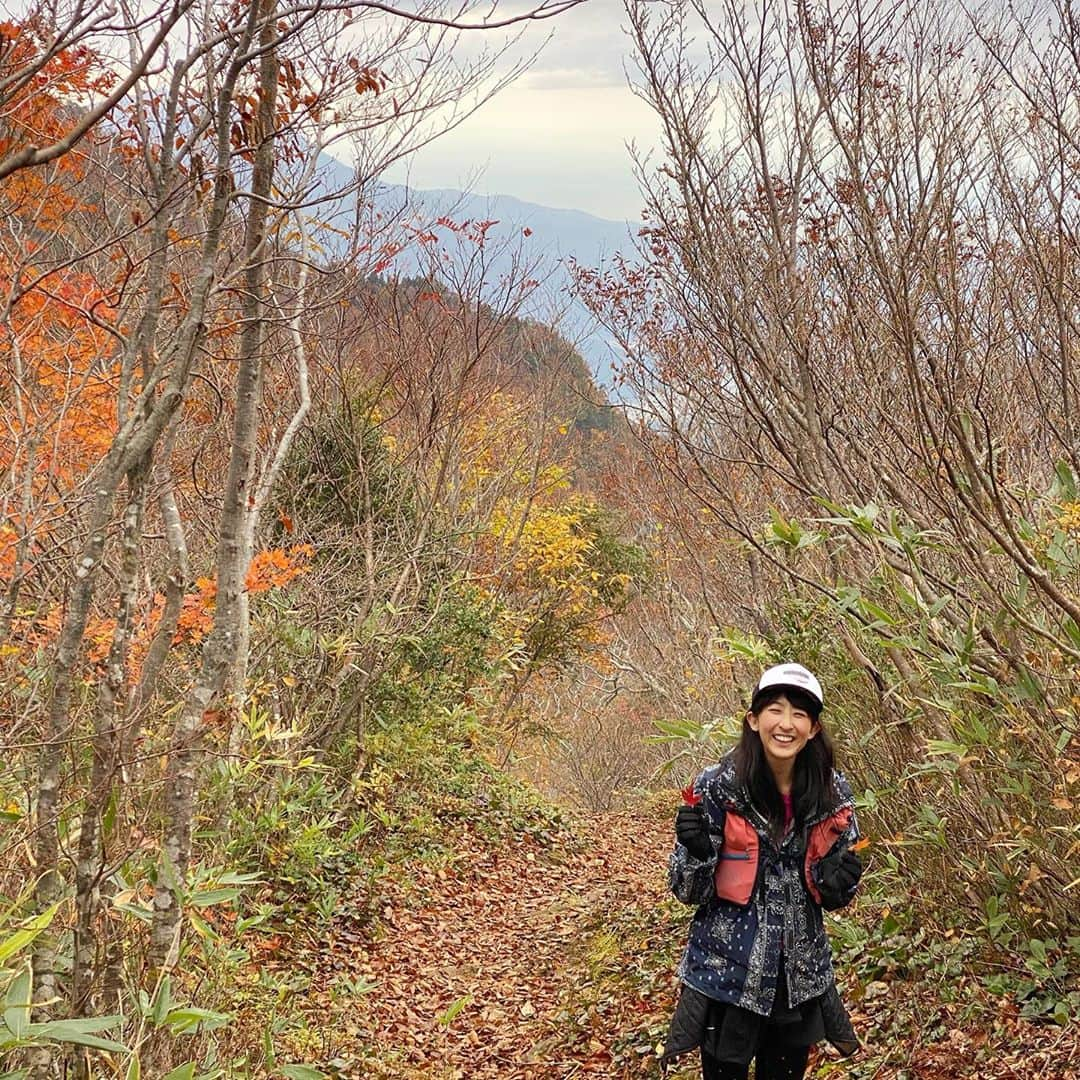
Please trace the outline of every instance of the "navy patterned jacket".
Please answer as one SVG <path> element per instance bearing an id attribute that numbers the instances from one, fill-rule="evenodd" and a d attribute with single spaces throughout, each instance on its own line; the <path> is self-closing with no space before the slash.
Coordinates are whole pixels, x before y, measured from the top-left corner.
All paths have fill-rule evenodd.
<path id="1" fill-rule="evenodd" d="M 822 907 L 811 891 L 818 859 L 838 844 L 853 844 L 859 837 L 850 787 L 840 772 L 834 772 L 834 802 L 828 813 L 798 829 L 790 829 L 778 846 L 771 838 L 766 820 L 752 805 L 736 777 L 731 753 L 718 764 L 705 770 L 695 783 L 713 836 L 714 856 L 700 861 L 677 841 L 670 859 L 669 876 L 672 891 L 683 903 L 697 905 L 690 927 L 688 944 L 677 973 L 688 986 L 715 1000 L 734 1004 L 758 1014 L 768 1016 L 773 1006 L 782 956 L 790 1006 L 797 1006 L 827 992 L 834 984 L 830 947 L 823 924 Z M 756 848 L 757 865 L 748 902 L 741 904 L 717 896 L 718 868 L 721 858 L 748 859 L 746 853 L 725 850 L 724 835 L 736 835 L 741 828 Z"/>

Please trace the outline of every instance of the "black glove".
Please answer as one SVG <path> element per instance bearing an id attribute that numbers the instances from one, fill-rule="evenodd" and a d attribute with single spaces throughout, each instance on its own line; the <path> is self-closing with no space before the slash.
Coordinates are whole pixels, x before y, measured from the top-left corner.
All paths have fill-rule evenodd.
<path id="1" fill-rule="evenodd" d="M 713 848 L 704 811 L 700 805 L 681 805 L 678 810 L 675 823 L 675 830 L 678 841 L 696 858 L 703 861 L 713 857 Z"/>
<path id="2" fill-rule="evenodd" d="M 848 848 L 835 850 L 821 859 L 816 867 L 816 880 L 821 897 L 822 907 L 831 911 L 846 905 L 853 897 L 863 870 L 861 861 L 856 853 Z"/>

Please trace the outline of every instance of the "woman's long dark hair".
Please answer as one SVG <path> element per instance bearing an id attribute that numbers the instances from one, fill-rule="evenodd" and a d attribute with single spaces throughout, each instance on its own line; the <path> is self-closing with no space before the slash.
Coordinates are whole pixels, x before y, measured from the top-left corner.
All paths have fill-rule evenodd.
<path id="1" fill-rule="evenodd" d="M 792 802 L 796 828 L 829 810 L 832 802 L 834 753 L 832 743 L 820 721 L 821 707 L 815 699 L 797 688 L 772 687 L 755 694 L 750 710 L 756 715 L 781 697 L 785 697 L 796 708 L 805 710 L 819 726 L 817 733 L 798 754 L 795 761 L 792 792 Z M 783 803 L 759 735 L 744 717 L 741 737 L 734 751 L 736 776 L 748 793 L 752 802 L 768 820 L 774 837 L 779 838 L 783 834 L 784 822 Z"/>

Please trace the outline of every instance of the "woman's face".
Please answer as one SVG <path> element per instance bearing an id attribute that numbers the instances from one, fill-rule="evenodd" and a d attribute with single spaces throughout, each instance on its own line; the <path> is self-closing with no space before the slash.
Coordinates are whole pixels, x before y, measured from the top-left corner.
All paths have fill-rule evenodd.
<path id="1" fill-rule="evenodd" d="M 751 728 L 759 734 L 766 757 L 774 769 L 786 770 L 805 746 L 818 732 L 819 726 L 807 711 L 792 704 L 783 694 L 775 701 L 763 707 L 759 713 L 748 712 L 747 720 Z"/>

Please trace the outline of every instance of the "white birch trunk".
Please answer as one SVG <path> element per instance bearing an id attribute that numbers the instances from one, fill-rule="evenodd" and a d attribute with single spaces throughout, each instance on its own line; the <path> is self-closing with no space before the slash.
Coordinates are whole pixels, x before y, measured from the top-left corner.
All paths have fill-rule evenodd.
<path id="1" fill-rule="evenodd" d="M 262 514 L 269 500 L 297 436 L 310 412 L 311 402 L 307 353 L 301 330 L 301 320 L 305 310 L 308 267 L 309 234 L 302 209 L 295 213 L 301 240 L 295 298 L 289 322 L 289 329 L 297 371 L 298 404 L 274 452 L 273 458 L 264 470 L 244 520 L 243 527 L 246 566 L 250 566 Z M 250 638 L 249 596 L 245 589 L 240 598 L 236 657 L 230 676 L 230 698 L 239 709 L 245 700 Z M 237 757 L 242 749 L 244 727 L 238 715 L 233 723 L 230 735 L 229 754 Z M 305 190 L 314 172 L 322 142 L 317 139 L 301 181 L 300 190 Z"/>

